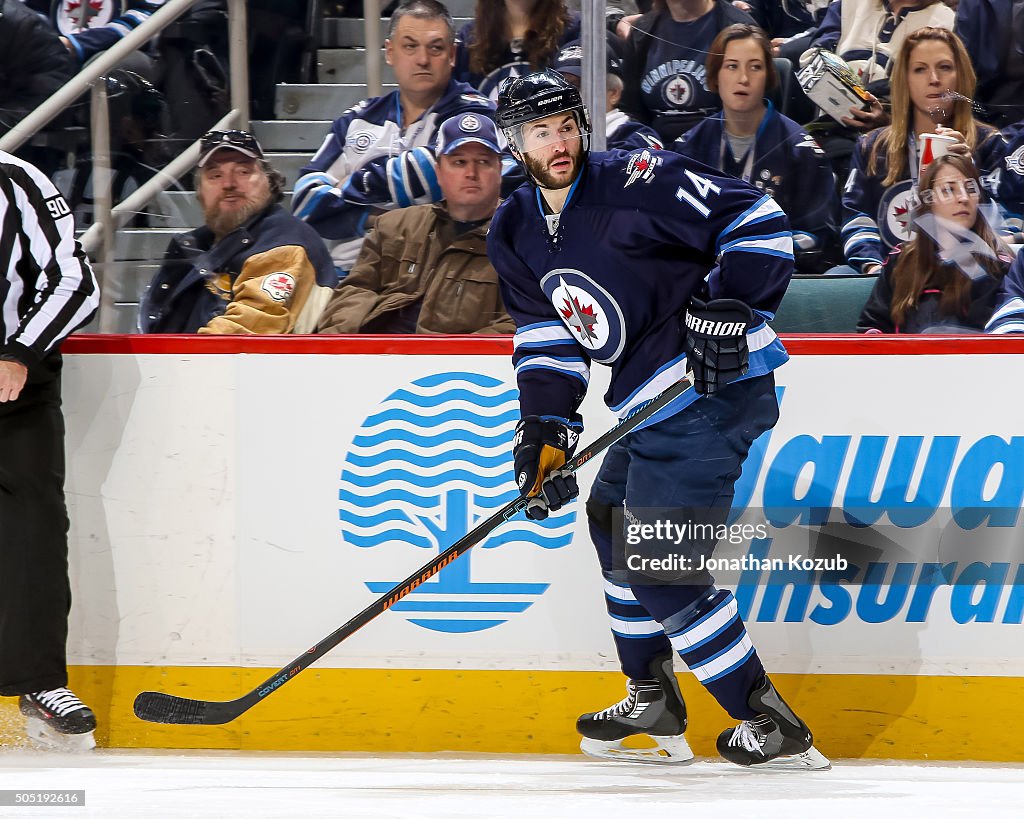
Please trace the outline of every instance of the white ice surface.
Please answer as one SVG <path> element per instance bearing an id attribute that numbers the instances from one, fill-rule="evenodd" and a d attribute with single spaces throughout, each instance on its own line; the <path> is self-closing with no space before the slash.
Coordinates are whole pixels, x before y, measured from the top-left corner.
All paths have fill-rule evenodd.
<path id="1" fill-rule="evenodd" d="M 1024 816 L 1024 767 L 983 764 L 909 764 L 838 761 L 830 772 L 751 772 L 719 762 L 703 761 L 681 768 L 598 761 L 566 756 L 369 755 L 103 751 L 71 756 L 10 749 L 0 752 L 0 789 L 85 789 L 85 807 L 0 808 L 0 815 L 43 819 L 101 817 L 108 819 L 147 817 L 311 817 L 425 819 L 576 819 L 669 817 L 683 819 L 732 819 L 882 817 L 916 818 Z"/>

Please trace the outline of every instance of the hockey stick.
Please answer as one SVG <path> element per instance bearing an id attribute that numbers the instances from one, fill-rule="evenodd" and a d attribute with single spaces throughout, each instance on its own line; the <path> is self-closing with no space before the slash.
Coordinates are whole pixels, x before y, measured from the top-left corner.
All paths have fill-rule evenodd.
<path id="1" fill-rule="evenodd" d="M 326 637 L 254 689 L 240 698 L 226 702 L 189 699 L 159 692 L 141 692 L 135 699 L 134 712 L 138 718 L 151 722 L 171 724 L 217 725 L 231 722 L 283 685 L 481 541 L 505 521 L 527 508 L 530 499 L 521 495 L 507 504 L 429 562 Z M 648 403 L 639 406 L 633 413 L 568 461 L 563 470 L 572 473 L 621 439 L 693 387 L 691 381 L 684 377 Z"/>

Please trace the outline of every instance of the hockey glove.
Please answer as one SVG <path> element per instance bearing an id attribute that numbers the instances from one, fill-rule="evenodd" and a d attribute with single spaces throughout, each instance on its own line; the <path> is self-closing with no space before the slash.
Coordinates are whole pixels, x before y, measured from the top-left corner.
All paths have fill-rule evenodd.
<path id="1" fill-rule="evenodd" d="M 694 297 L 684 317 L 685 346 L 688 364 L 694 376 L 694 387 L 699 394 L 712 395 L 748 372 L 748 347 L 746 333 L 749 326 L 753 321 L 753 314 L 749 306 L 740 301 L 732 299 L 716 299 L 705 303 Z"/>
<path id="2" fill-rule="evenodd" d="M 574 474 L 560 471 L 574 450 L 577 442 L 577 434 L 562 422 L 554 419 L 543 419 L 537 416 L 527 416 L 520 421 L 516 428 L 513 451 L 516 479 L 520 490 L 533 499 L 525 512 L 530 519 L 544 520 L 550 511 L 555 511 L 580 494 Z"/>

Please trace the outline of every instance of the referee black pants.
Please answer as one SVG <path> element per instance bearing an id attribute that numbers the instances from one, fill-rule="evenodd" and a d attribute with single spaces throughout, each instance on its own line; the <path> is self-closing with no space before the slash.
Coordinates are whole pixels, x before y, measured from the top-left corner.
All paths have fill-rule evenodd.
<path id="1" fill-rule="evenodd" d="M 68 521 L 64 493 L 65 466 L 63 417 L 61 409 L 60 358 L 39 365 L 17 400 L 0 404 L 0 695 L 11 696 L 67 685 L 66 644 L 71 597 L 68 569 Z"/>

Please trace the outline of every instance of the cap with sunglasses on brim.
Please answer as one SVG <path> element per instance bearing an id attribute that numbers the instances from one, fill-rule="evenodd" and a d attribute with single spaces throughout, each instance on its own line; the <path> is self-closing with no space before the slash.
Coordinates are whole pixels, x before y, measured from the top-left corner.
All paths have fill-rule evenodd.
<path id="1" fill-rule="evenodd" d="M 553 67 L 562 74 L 570 74 L 580 77 L 582 73 L 583 50 L 581 41 L 576 40 L 565 44 L 558 54 Z M 606 67 L 607 73 L 621 77 L 623 72 L 623 61 L 610 47 L 606 47 L 607 62 Z"/>
<path id="2" fill-rule="evenodd" d="M 200 139 L 200 154 L 197 164 L 199 168 L 203 167 L 216 152 L 222 150 L 232 150 L 254 159 L 264 159 L 264 153 L 257 139 L 250 132 L 239 130 L 218 130 L 209 132 Z"/>
<path id="3" fill-rule="evenodd" d="M 448 154 L 464 144 L 474 142 L 482 145 L 495 153 L 500 154 L 499 140 L 495 124 L 490 118 L 477 113 L 466 113 L 451 117 L 442 124 L 438 132 L 437 149 L 437 156 Z"/>

